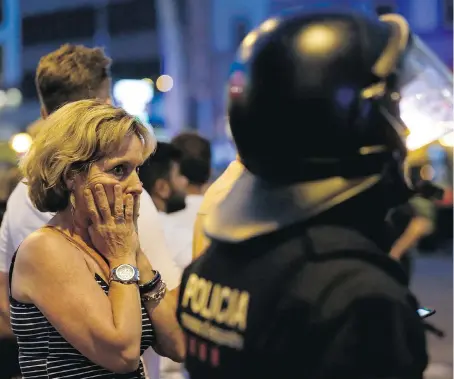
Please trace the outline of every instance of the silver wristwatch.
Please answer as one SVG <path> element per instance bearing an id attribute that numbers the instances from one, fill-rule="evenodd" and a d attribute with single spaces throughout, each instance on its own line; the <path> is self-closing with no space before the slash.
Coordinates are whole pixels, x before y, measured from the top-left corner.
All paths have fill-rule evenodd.
<path id="1" fill-rule="evenodd" d="M 115 281 L 123 284 L 127 284 L 138 283 L 140 278 L 139 271 L 136 267 L 128 264 L 122 264 L 112 269 L 110 277 L 110 281 Z"/>

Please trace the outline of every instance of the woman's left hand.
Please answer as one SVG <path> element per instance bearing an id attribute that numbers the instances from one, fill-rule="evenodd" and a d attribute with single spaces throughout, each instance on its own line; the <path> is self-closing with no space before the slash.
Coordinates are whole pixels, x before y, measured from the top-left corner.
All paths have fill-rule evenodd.
<path id="1" fill-rule="evenodd" d="M 139 284 L 144 284 L 152 280 L 154 277 L 153 267 L 152 266 L 144 252 L 139 248 L 137 252 L 136 259 L 138 268 L 140 273 L 140 277 Z"/>

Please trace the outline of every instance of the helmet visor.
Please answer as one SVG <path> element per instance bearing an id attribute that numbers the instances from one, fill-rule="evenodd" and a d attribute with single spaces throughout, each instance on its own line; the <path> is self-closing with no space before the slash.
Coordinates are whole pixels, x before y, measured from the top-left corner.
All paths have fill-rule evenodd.
<path id="1" fill-rule="evenodd" d="M 446 66 L 417 36 L 413 35 L 404 59 L 399 78 L 399 85 L 401 97 L 400 102 L 400 117 L 408 129 L 406 143 L 408 150 L 415 150 L 431 143 L 454 131 L 453 102 L 453 76 Z"/>

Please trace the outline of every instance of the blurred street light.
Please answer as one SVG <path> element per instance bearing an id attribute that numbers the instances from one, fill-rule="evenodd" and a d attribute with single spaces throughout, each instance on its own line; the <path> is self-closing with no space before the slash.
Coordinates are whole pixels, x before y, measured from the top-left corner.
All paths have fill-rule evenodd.
<path id="1" fill-rule="evenodd" d="M 12 107 L 18 107 L 22 102 L 22 94 L 20 90 L 16 88 L 12 88 L 6 91 L 6 105 Z"/>
<path id="2" fill-rule="evenodd" d="M 147 119 L 146 108 L 147 106 L 153 98 L 154 94 L 153 81 L 145 80 L 124 79 L 116 82 L 113 88 L 114 99 L 129 113 L 140 118 L 142 122 L 147 123 Z"/>
<path id="3" fill-rule="evenodd" d="M 23 154 L 27 152 L 30 147 L 32 143 L 32 137 L 27 133 L 18 133 L 11 138 L 10 145 L 13 150 L 17 153 L 19 154 Z"/>
<path id="4" fill-rule="evenodd" d="M 173 87 L 174 82 L 172 77 L 168 75 L 162 75 L 157 79 L 156 83 L 156 87 L 159 91 L 163 92 L 167 92 L 171 90 Z"/>

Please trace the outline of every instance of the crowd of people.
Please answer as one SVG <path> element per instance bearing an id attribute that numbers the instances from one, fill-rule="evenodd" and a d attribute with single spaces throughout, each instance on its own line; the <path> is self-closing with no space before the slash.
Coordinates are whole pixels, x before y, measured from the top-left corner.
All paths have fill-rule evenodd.
<path id="1" fill-rule="evenodd" d="M 41 103 L 41 120 L 33 126 L 33 144 L 19 165 L 22 178 L 10 195 L 0 229 L 0 342 L 1 378 L 147 379 L 215 378 L 412 379 L 421 379 L 428 360 L 423 323 L 417 313 L 418 303 L 408 288 L 409 270 L 402 270 L 400 261 L 433 226 L 422 197 L 414 201 L 415 191 L 405 179 L 404 164 L 406 153 L 398 110 L 400 83 L 412 76 L 407 64 L 411 56 L 411 31 L 403 18 L 393 14 L 376 20 L 360 15 L 334 12 L 297 14 L 253 31 L 255 39 L 240 46 L 238 68 L 229 84 L 228 119 L 238 156 L 215 182 L 211 183 L 211 142 L 194 132 L 183 132 L 168 142 L 159 142 L 143 123 L 111 103 L 110 60 L 101 49 L 67 44 L 41 58 L 36 71 L 36 90 Z M 393 240 L 388 238 L 386 217 L 392 208 L 411 203 L 418 212 L 409 216 Z"/>

